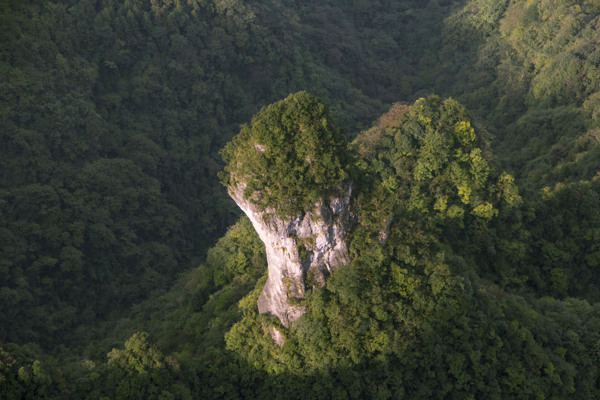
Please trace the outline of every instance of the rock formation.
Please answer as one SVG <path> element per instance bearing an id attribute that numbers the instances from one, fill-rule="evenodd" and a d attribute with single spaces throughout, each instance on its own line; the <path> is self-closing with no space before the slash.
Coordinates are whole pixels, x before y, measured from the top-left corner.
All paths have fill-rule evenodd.
<path id="1" fill-rule="evenodd" d="M 349 206 L 351 194 L 351 185 L 347 184 L 343 186 L 342 195 L 334 198 L 324 199 L 316 203 L 312 209 L 287 217 L 278 216 L 273 209 L 262 210 L 249 199 L 244 199 L 244 186 L 242 182 L 237 187 L 229 187 L 229 194 L 250 219 L 255 229 L 266 247 L 268 266 L 268 279 L 258 301 L 259 312 L 277 316 L 286 328 L 306 311 L 301 301 L 304 297 L 306 288 L 323 285 L 327 277 L 334 268 L 348 262 L 348 252 L 345 240 L 349 223 Z"/>
<path id="2" fill-rule="evenodd" d="M 264 108 L 226 145 L 222 152 L 226 164 L 222 179 L 230 195 L 248 216 L 265 245 L 268 263 L 268 279 L 258 301 L 259 312 L 277 316 L 286 327 L 304 313 L 303 299 L 307 288 L 323 285 L 334 268 L 348 262 L 348 253 L 345 241 L 349 223 L 349 206 L 352 186 L 349 182 L 349 163 L 344 136 L 331 120 L 330 110 L 318 99 L 305 92 L 299 92 Z M 283 337 L 271 334 L 279 344 Z"/>

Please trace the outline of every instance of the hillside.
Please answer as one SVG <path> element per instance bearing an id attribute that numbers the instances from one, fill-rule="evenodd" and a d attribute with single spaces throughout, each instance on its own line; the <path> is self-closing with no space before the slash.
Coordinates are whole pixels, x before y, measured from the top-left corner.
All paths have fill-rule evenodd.
<path id="1" fill-rule="evenodd" d="M 0 4 L 0 389 L 9 398 L 222 398 L 273 397 L 358 398 L 366 395 L 384 398 L 596 398 L 600 207 L 599 32 L 600 4 L 596 0 L 316 1 L 171 0 L 133 1 L 54 0 L 41 2 L 8 0 Z M 295 301 L 306 313 L 290 326 L 259 312 L 256 303 L 267 278 L 267 255 L 263 244 L 217 178 L 232 157 L 241 157 L 266 180 L 254 179 L 247 193 L 283 215 L 306 212 L 341 182 L 353 182 L 348 211 L 352 222 L 346 241 L 350 262 L 305 288 Z M 332 131 L 335 140 L 315 149 L 288 142 L 289 126 L 306 126 L 317 120 L 329 123 L 316 137 Z M 287 121 L 265 111 L 299 90 L 317 97 L 319 113 L 289 112 Z M 259 146 L 291 144 L 262 159 L 250 154 L 241 137 L 267 141 Z M 315 251 L 306 237 L 297 249 L 299 259 Z M 281 348 L 268 332 L 276 327 L 287 339 Z"/>

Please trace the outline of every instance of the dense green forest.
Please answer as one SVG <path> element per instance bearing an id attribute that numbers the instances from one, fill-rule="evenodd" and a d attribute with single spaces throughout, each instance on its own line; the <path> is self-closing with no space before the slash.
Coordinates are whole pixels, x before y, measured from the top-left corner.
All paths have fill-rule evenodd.
<path id="1" fill-rule="evenodd" d="M 0 397 L 4 399 L 389 398 L 557 398 L 589 399 L 600 397 L 600 82 L 600 0 L 350 0 L 346 1 L 164 0 L 1 0 L 0 5 Z M 281 132 L 296 123 L 315 124 L 317 135 L 332 135 L 332 147 L 311 149 L 316 180 L 293 180 L 287 175 L 297 160 L 273 155 L 279 168 L 267 171 L 265 185 L 278 185 L 275 201 L 290 196 L 302 204 L 325 182 L 353 181 L 352 222 L 348 243 L 352 262 L 332 273 L 324 287 L 310 290 L 304 300 L 308 312 L 287 329 L 277 319 L 258 313 L 256 303 L 267 274 L 265 247 L 218 180 L 226 162 L 263 129 Z M 316 95 L 315 112 L 278 109 L 289 93 Z M 287 339 L 278 347 L 267 328 L 278 327 Z M 304 143 L 289 143 L 295 157 L 306 157 Z M 264 109 L 287 118 L 260 119 Z"/>

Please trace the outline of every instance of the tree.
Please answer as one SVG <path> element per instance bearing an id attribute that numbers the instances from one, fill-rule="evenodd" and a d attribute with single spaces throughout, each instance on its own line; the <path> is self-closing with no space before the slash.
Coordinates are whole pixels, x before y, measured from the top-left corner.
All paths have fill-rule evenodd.
<path id="1" fill-rule="evenodd" d="M 244 196 L 264 208 L 271 208 L 284 215 L 304 210 L 313 205 L 321 198 L 336 193 L 343 181 L 349 177 L 343 136 L 332 120 L 329 109 L 317 98 L 305 92 L 299 92 L 264 108 L 254 117 L 249 125 L 244 125 L 239 133 L 222 151 L 223 158 L 227 164 L 222 179 L 223 183 L 231 188 L 241 185 L 244 189 Z"/>

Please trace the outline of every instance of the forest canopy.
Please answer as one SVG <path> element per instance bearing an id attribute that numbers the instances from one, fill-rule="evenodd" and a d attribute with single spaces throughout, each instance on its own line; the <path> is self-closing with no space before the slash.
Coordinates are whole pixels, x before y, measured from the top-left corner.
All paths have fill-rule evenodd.
<path id="1" fill-rule="evenodd" d="M 351 1 L 165 0 L 8 0 L 0 2 L 0 394 L 6 399 L 384 398 L 597 398 L 600 282 L 600 6 L 597 0 L 405 0 Z M 347 242 L 352 261 L 332 274 L 323 288 L 308 288 L 306 314 L 287 330 L 256 310 L 256 300 L 266 280 L 265 248 L 221 185 L 217 174 L 225 168 L 225 182 L 240 173 L 250 177 L 247 194 L 287 213 L 298 211 L 347 180 L 353 181 L 352 229 Z M 276 326 L 287 338 L 280 348 L 268 333 Z"/>

